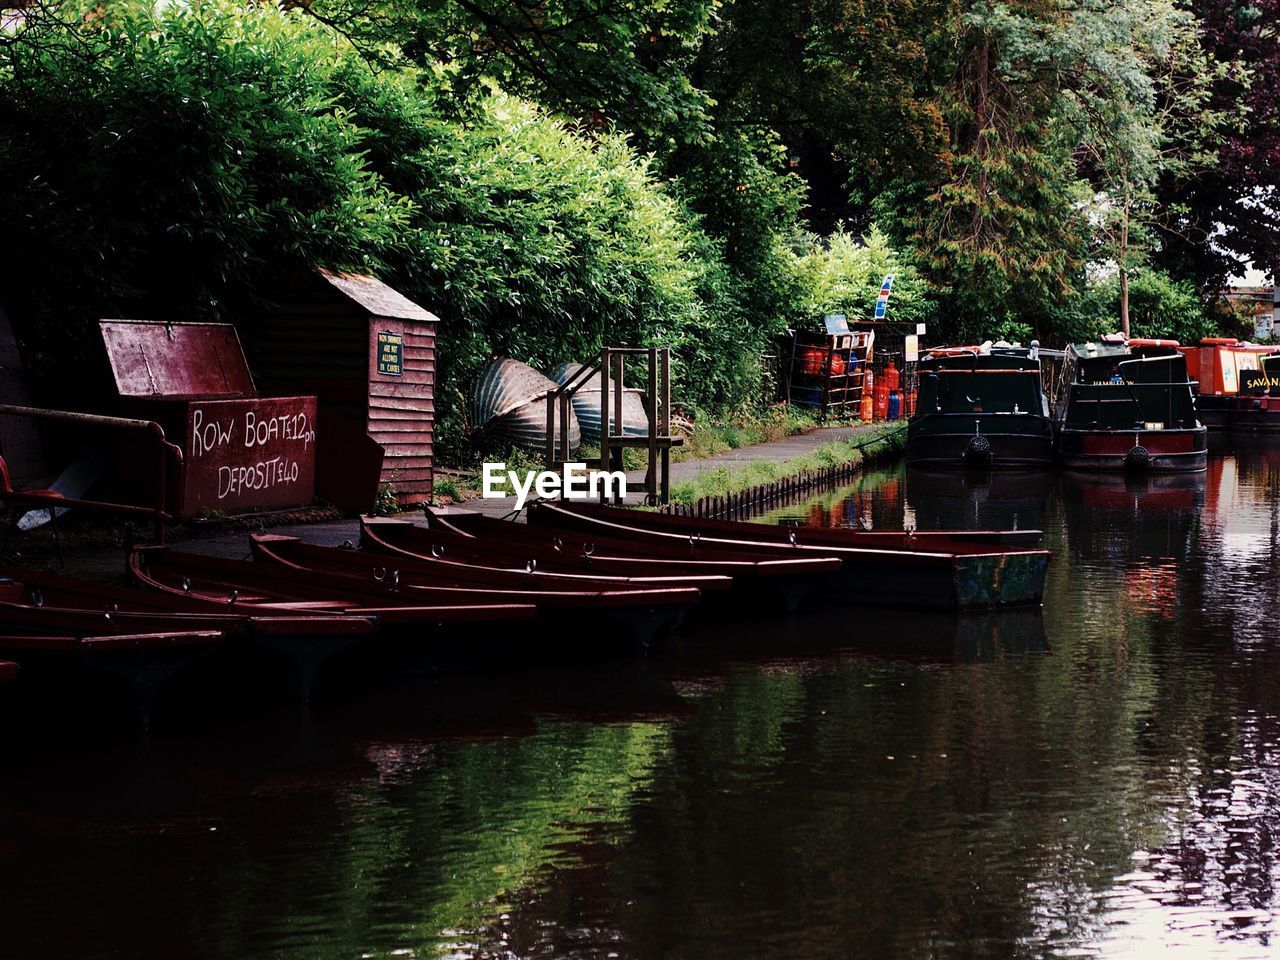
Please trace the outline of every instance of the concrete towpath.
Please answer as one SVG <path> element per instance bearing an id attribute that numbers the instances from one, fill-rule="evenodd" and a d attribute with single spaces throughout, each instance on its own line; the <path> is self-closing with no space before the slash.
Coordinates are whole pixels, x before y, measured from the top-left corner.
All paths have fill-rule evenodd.
<path id="1" fill-rule="evenodd" d="M 847 426 L 817 428 L 811 431 L 776 440 L 740 447 L 707 458 L 683 460 L 671 463 L 671 483 L 675 485 L 723 467 L 731 468 L 761 461 L 781 463 L 812 452 L 832 442 L 858 439 L 874 433 L 881 425 L 856 424 Z M 515 497 L 473 499 L 450 509 L 478 512 L 494 516 L 505 516 L 515 511 Z M 644 482 L 645 470 L 627 471 L 629 486 L 638 487 Z M 628 504 L 637 504 L 643 501 L 643 493 L 633 492 L 627 498 Z"/>

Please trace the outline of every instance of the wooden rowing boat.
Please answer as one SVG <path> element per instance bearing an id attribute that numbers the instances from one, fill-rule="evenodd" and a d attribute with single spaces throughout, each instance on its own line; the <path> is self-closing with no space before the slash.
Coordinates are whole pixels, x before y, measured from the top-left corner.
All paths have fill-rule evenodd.
<path id="1" fill-rule="evenodd" d="M 973 542 L 958 537 L 926 539 L 916 546 L 914 537 L 903 533 L 902 546 L 858 545 L 825 542 L 809 528 L 775 529 L 762 525 L 731 521 L 699 521 L 694 518 L 679 532 L 650 521 L 655 515 L 638 511 L 604 514 L 597 508 L 584 509 L 545 502 L 532 505 L 528 511 L 531 524 L 647 542 L 689 543 L 713 556 L 716 550 L 747 551 L 775 557 L 816 556 L 840 559 L 845 567 L 825 583 L 822 595 L 826 600 L 864 604 L 894 604 L 951 609 L 970 609 L 1041 602 L 1050 552 L 997 543 Z"/>
<path id="2" fill-rule="evenodd" d="M 97 687 L 103 679 L 113 686 L 124 686 L 129 692 L 132 709 L 145 728 L 149 724 L 153 702 L 158 693 L 176 677 L 223 648 L 227 636 L 220 630 L 167 631 L 142 633 L 65 634 L 11 633 L 0 636 L 0 654 L 20 658 L 25 670 L 23 690 L 31 698 L 54 699 L 63 709 L 79 707 L 86 686 Z"/>
<path id="3" fill-rule="evenodd" d="M 27 632 L 58 635 L 189 633 L 214 630 L 231 639 L 238 656 L 247 646 L 286 662 L 291 692 L 306 698 L 319 664 L 374 633 L 378 623 L 374 616 L 285 602 L 240 605 L 228 592 L 217 596 L 180 595 L 84 580 L 13 567 L 0 567 L 0 624 Z"/>
<path id="4" fill-rule="evenodd" d="M 696 541 L 645 542 L 593 533 L 585 534 L 490 518 L 477 514 L 439 514 L 427 508 L 429 528 L 397 531 L 404 542 L 427 541 L 434 547 L 440 537 L 450 537 L 473 549 L 489 547 L 506 552 L 507 562 L 536 563 L 541 569 L 558 570 L 579 568 L 623 571 L 660 565 L 671 569 L 716 570 L 732 578 L 733 592 L 713 597 L 714 609 L 777 607 L 793 611 L 816 586 L 815 574 L 841 570 L 840 560 L 816 557 L 779 557 L 720 549 L 706 551 Z M 428 544 L 418 543 L 415 548 L 425 551 Z"/>
<path id="5" fill-rule="evenodd" d="M 358 550 L 313 546 L 295 538 L 265 534 L 252 537 L 254 558 L 323 585 L 324 589 L 375 589 L 378 594 L 415 602 L 422 596 L 462 596 L 494 602 L 529 602 L 537 604 L 547 627 L 571 635 L 591 635 L 589 630 L 568 629 L 557 611 L 595 610 L 607 630 L 595 634 L 602 647 L 614 647 L 620 633 L 623 649 L 644 649 L 659 631 L 674 626 L 687 609 L 699 600 L 702 592 L 694 586 L 660 587 L 624 584 L 602 587 L 550 590 L 541 585 L 500 588 L 443 585 L 429 564 L 409 560 L 389 562 L 387 557 Z"/>
<path id="6" fill-rule="evenodd" d="M 537 606 L 527 601 L 511 603 L 509 598 L 491 593 L 480 598 L 474 591 L 393 592 L 394 583 L 356 583 L 313 573 L 303 574 L 277 565 L 213 557 L 162 548 L 136 549 L 130 559 L 130 571 L 140 583 L 172 597 L 195 596 L 204 599 L 231 598 L 231 603 L 248 611 L 291 603 L 296 609 L 314 615 L 327 611 L 373 619 L 379 626 L 379 636 L 356 651 L 360 665 L 381 671 L 415 664 L 440 668 L 470 667 L 490 663 L 506 654 L 524 634 L 524 625 L 537 618 Z"/>
<path id="7" fill-rule="evenodd" d="M 754 551 L 716 550 L 711 558 L 694 543 L 645 542 L 605 534 L 594 538 L 576 538 L 507 521 L 487 521 L 497 526 L 475 533 L 452 525 L 455 515 L 444 518 L 428 509 L 429 529 L 400 521 L 366 520 L 362 532 L 367 548 L 423 556 L 434 554 L 489 558 L 510 565 L 528 566 L 531 559 L 539 570 L 590 570 L 601 574 L 664 570 L 680 576 L 712 575 L 735 578 L 771 579 L 839 570 L 839 562 L 813 557 L 779 557 Z"/>
<path id="8" fill-rule="evenodd" d="M 657 513 L 590 503 L 562 502 L 531 504 L 530 525 L 536 525 L 532 515 L 545 506 L 561 512 L 614 521 L 626 525 L 643 524 L 646 529 L 657 529 L 697 538 L 718 533 L 732 535 L 730 539 L 748 539 L 759 542 L 792 545 L 798 537 L 801 543 L 875 549 L 965 551 L 975 546 L 1031 547 L 1040 543 L 1044 535 L 1039 529 L 1023 530 L 862 531 L 844 527 L 798 527 Z M 581 528 L 596 533 L 601 528 L 593 524 Z M 565 523 L 554 523 L 558 529 Z"/>

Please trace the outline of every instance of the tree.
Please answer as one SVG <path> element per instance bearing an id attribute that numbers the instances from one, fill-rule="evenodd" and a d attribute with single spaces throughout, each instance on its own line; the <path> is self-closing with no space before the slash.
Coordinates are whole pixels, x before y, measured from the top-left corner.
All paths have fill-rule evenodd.
<path id="1" fill-rule="evenodd" d="M 617 126 L 656 143 L 688 141 L 705 135 L 706 96 L 691 83 L 686 69 L 700 39 L 712 29 L 717 0 L 625 0 L 608 4 L 595 0 L 294 0 L 293 4 L 352 39 L 371 59 L 404 59 L 431 70 L 458 106 L 482 101 L 495 84 L 508 92 L 522 95 L 591 127 Z"/>
<path id="2" fill-rule="evenodd" d="M 1280 0 L 1195 0 L 1190 5 L 1201 22 L 1203 47 L 1220 62 L 1238 62 L 1242 69 L 1215 78 L 1209 108 L 1240 121 L 1227 131 L 1216 165 L 1187 177 L 1173 175 L 1163 178 L 1158 191 L 1159 203 L 1174 214 L 1172 229 L 1167 232 L 1160 255 L 1166 266 L 1217 287 L 1249 262 L 1280 279 Z"/>
<path id="3" fill-rule="evenodd" d="M 917 184 L 901 184 L 892 199 L 903 221 L 913 227 L 913 240 L 927 270 L 939 285 L 954 291 L 963 308 L 982 310 L 989 316 L 1004 308 L 1048 301 L 1070 290 L 1070 278 L 1082 256 L 1084 225 L 1079 209 L 1071 142 L 1061 121 L 1061 38 L 1070 20 L 1061 5 L 1045 0 L 1026 0 L 1012 4 L 957 3 L 950 20 L 940 26 L 932 47 L 947 61 L 948 74 L 935 96 L 949 129 L 949 145 L 936 177 Z"/>
<path id="4" fill-rule="evenodd" d="M 1168 0 L 1126 0 L 1109 4 L 1106 17 L 1076 15 L 1065 37 L 1074 52 L 1069 59 L 1081 65 L 1065 92 L 1069 115 L 1079 131 L 1078 162 L 1096 192 L 1091 210 L 1095 257 L 1115 264 L 1118 276 L 1120 331 L 1130 334 L 1129 281 L 1131 270 L 1145 260 L 1146 245 L 1155 229 L 1173 229 L 1167 210 L 1156 202 L 1155 189 L 1162 177 L 1188 179 L 1212 167 L 1228 118 L 1210 105 L 1214 83 L 1232 72 L 1232 64 L 1219 64 L 1202 49 L 1198 23 L 1192 14 Z"/>

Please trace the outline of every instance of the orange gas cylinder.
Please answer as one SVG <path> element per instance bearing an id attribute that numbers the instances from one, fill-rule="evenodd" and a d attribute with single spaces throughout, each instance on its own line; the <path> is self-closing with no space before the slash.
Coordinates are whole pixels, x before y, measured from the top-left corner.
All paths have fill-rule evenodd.
<path id="1" fill-rule="evenodd" d="M 889 389 L 886 376 L 882 376 L 877 379 L 875 387 L 875 419 L 879 420 L 883 420 L 887 417 L 889 396 Z"/>
<path id="2" fill-rule="evenodd" d="M 813 347 L 804 347 L 799 354 L 802 372 L 810 376 L 819 376 L 822 372 L 823 360 L 822 351 Z"/>
<path id="3" fill-rule="evenodd" d="M 899 390 L 900 386 L 900 372 L 891 360 L 884 370 L 884 377 L 889 393 Z"/>
<path id="4" fill-rule="evenodd" d="M 865 375 L 861 398 L 860 418 L 864 421 L 869 422 L 873 419 L 874 413 L 874 379 L 871 370 L 866 370 Z"/>

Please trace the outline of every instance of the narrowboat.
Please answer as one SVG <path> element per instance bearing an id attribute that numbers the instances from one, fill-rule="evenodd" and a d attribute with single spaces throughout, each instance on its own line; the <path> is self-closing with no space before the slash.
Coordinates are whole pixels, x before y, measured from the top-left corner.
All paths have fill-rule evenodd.
<path id="1" fill-rule="evenodd" d="M 1207 432 L 1199 418 L 1194 393 L 1196 385 L 1187 375 L 1186 360 L 1176 341 L 1112 338 L 1068 346 L 1054 409 L 1056 453 L 1062 464 L 1069 469 L 1144 472 L 1192 472 L 1206 469 Z"/>
<path id="2" fill-rule="evenodd" d="M 1205 338 L 1198 345 L 1178 347 L 1185 357 L 1189 377 L 1198 384 L 1197 405 L 1201 421 L 1209 431 L 1280 432 L 1280 346 L 1252 344 L 1232 338 Z"/>
<path id="3" fill-rule="evenodd" d="M 919 363 L 919 391 L 916 411 L 908 423 L 908 465 L 931 468 L 1008 469 L 1048 467 L 1053 458 L 1053 431 L 1048 402 L 1044 394 L 1038 344 L 1028 348 L 1001 345 L 934 349 L 924 356 Z"/>

